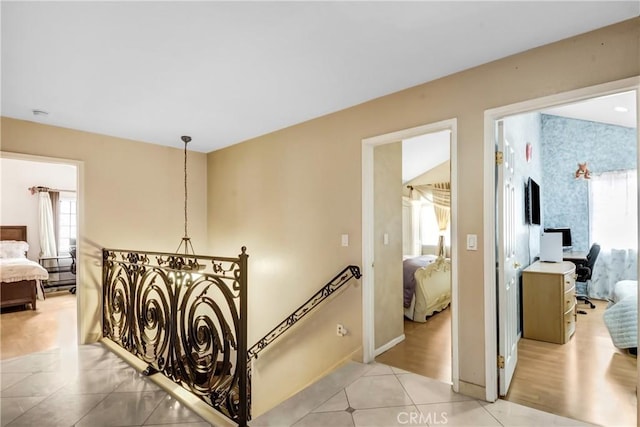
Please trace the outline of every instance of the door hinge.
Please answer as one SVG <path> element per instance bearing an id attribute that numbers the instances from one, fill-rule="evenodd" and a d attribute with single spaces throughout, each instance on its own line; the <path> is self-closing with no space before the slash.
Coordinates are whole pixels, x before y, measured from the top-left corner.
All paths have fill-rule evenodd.
<path id="1" fill-rule="evenodd" d="M 503 163 L 503 156 L 504 156 L 502 151 L 498 151 L 495 153 L 495 157 L 496 165 L 502 165 Z"/>
<path id="2" fill-rule="evenodd" d="M 498 355 L 497 360 L 497 364 L 499 369 L 504 369 L 505 361 L 503 356 L 502 355 Z"/>

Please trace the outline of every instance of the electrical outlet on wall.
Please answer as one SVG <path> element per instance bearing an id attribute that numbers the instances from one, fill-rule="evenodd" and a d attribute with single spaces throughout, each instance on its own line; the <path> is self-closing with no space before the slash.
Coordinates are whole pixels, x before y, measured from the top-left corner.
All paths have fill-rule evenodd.
<path id="1" fill-rule="evenodd" d="M 336 331 L 337 335 L 342 337 L 346 335 L 347 335 L 348 331 L 342 324 L 337 324 L 337 328 Z"/>

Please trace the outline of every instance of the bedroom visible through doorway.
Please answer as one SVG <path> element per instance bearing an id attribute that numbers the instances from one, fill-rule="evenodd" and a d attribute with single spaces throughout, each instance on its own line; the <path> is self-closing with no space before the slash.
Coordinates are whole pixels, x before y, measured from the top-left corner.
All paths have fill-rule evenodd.
<path id="1" fill-rule="evenodd" d="M 403 330 L 404 340 L 382 350 L 376 357 L 376 361 L 451 384 L 452 380 L 452 335 L 451 298 L 452 294 L 451 243 L 451 129 L 446 129 L 401 139 L 402 156 L 402 222 Z"/>
<path id="2" fill-rule="evenodd" d="M 42 292 L 36 301 L 34 311 L 31 304 L 17 304 L 5 305 L 0 312 L 0 360 L 55 348 L 73 347 L 77 345 L 78 306 L 77 301 L 77 247 L 79 223 L 78 211 L 78 165 L 35 157 L 3 153 L 0 159 L 2 203 L 1 217 L 3 226 L 21 226 L 26 228 L 26 240 L 28 247 L 25 258 L 38 264 L 46 270 L 47 279 L 40 282 Z"/>
<path id="3" fill-rule="evenodd" d="M 637 346 L 637 318 L 626 315 L 632 322 L 620 322 L 615 313 L 626 310 L 623 300 L 629 303 L 629 312 L 637 314 L 637 149 L 637 89 L 593 93 L 592 98 L 580 97 L 578 101 L 547 107 L 541 105 L 524 113 L 503 114 L 495 119 L 504 123 L 505 137 L 517 155 L 511 165 L 515 170 L 517 196 L 513 214 L 515 218 L 517 274 L 520 279 L 517 328 L 517 368 L 504 399 L 548 412 L 600 425 L 636 425 L 637 358 L 628 348 Z M 531 293 L 534 277 L 539 265 L 560 265 L 567 263 L 576 269 L 563 292 L 558 294 L 564 317 L 561 321 L 569 335 L 558 342 L 546 333 L 554 326 L 552 305 L 559 299 L 549 299 L 544 310 L 538 310 L 531 302 L 548 281 L 536 282 L 536 294 Z M 557 240 L 561 261 L 542 263 L 539 259 L 543 251 L 541 236 L 561 229 L 566 237 Z M 540 184 L 540 220 L 532 221 L 529 186 L 532 179 Z M 586 273 L 587 255 L 597 244 L 598 254 Z M 543 329 L 535 330 L 534 323 L 540 315 L 547 320 Z M 633 282 L 632 289 L 617 290 L 619 282 Z M 634 292 L 630 299 L 624 300 L 625 290 Z M 501 332 L 509 329 L 499 319 Z M 620 340 L 619 336 L 633 337 L 632 341 Z M 612 398 L 618 403 L 614 407 L 609 404 Z M 506 307 L 498 299 L 499 310 Z M 606 221 L 598 220 L 605 211 Z M 497 215 L 508 215 L 498 208 Z M 602 190 L 603 182 L 610 186 Z M 499 259 L 500 265 L 510 266 Z"/>

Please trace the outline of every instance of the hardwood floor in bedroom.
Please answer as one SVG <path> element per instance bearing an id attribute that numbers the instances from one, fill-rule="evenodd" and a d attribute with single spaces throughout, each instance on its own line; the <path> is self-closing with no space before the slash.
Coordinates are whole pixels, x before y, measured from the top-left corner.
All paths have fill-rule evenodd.
<path id="1" fill-rule="evenodd" d="M 414 322 L 406 319 L 404 321 L 405 340 L 376 358 L 375 361 L 444 382 L 451 383 L 451 310 L 449 306 L 444 310 L 429 317 L 425 323 Z"/>
<path id="2" fill-rule="evenodd" d="M 77 325 L 76 296 L 66 291 L 46 293 L 46 299 L 37 301 L 37 310 L 25 309 L 21 307 L 8 307 L 1 310 L 0 319 L 0 360 L 11 358 L 58 347 L 63 348 L 77 345 L 77 335 L 76 331 Z"/>
<path id="3" fill-rule="evenodd" d="M 603 314 L 608 304 L 604 301 L 593 300 L 597 308 L 592 310 L 581 304 L 578 309 L 588 311 L 586 315 L 578 314 L 575 334 L 567 344 L 561 345 L 526 339 L 520 339 L 518 347 L 518 363 L 506 400 L 559 415 L 606 426 L 636 426 L 636 396 L 637 358 L 614 347 L 603 319 Z"/>
<path id="4" fill-rule="evenodd" d="M 567 344 L 562 345 L 521 338 L 518 345 L 518 364 L 506 400 L 550 413 L 605 426 L 636 426 L 637 401 L 636 396 L 637 358 L 614 347 L 602 317 L 608 302 L 593 300 L 597 308 L 592 310 L 581 304 L 579 309 L 588 311 L 586 315 L 578 314 L 575 334 Z M 405 320 L 405 340 L 376 358 L 378 362 L 445 382 L 451 383 L 451 310 L 449 308 L 428 319 L 426 323 L 417 323 Z"/>

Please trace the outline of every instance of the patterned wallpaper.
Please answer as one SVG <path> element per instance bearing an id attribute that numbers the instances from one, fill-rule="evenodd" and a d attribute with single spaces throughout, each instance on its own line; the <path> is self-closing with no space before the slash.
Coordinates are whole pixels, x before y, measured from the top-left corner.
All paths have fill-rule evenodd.
<path id="1" fill-rule="evenodd" d="M 631 128 L 541 114 L 542 168 L 541 196 L 543 208 L 543 223 L 545 227 L 558 227 L 567 226 L 571 228 L 574 250 L 586 251 L 590 248 L 589 230 L 588 180 L 581 179 L 576 180 L 574 175 L 579 163 L 587 162 L 589 170 L 594 174 L 610 171 L 636 168 L 637 151 L 636 130 Z"/>

